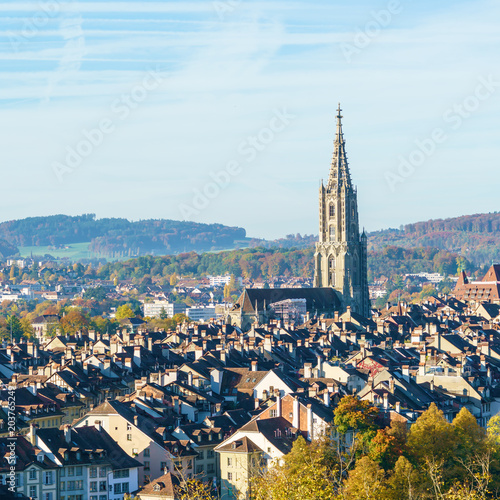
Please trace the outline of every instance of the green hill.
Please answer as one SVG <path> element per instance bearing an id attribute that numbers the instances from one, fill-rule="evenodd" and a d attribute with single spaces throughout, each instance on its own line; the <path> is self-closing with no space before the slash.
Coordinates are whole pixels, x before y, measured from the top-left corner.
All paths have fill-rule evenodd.
<path id="1" fill-rule="evenodd" d="M 492 261 L 500 262 L 500 211 L 488 214 L 478 214 L 454 218 L 430 220 L 407 225 L 399 229 L 388 229 L 368 234 L 369 250 L 380 251 L 389 246 L 393 246 L 406 248 L 429 247 L 456 253 L 465 257 L 476 265 L 490 265 Z"/>
<path id="2" fill-rule="evenodd" d="M 77 216 L 58 215 L 43 217 L 33 217 L 0 223 L 0 239 L 4 239 L 8 244 L 29 249 L 33 254 L 57 253 L 65 247 L 86 244 L 89 255 L 113 258 L 119 258 L 137 256 L 148 254 L 159 255 L 191 251 L 202 252 L 238 247 L 246 244 L 246 233 L 243 228 L 226 226 L 219 224 L 203 224 L 185 221 L 163 220 L 148 220 L 132 222 L 125 219 L 113 218 L 97 219 L 93 213 Z"/>

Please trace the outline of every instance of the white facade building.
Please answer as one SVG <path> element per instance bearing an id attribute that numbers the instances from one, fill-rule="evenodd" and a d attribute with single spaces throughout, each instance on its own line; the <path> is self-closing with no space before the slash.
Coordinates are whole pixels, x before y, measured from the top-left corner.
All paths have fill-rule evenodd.
<path id="1" fill-rule="evenodd" d="M 185 313 L 187 307 L 183 304 L 173 303 L 167 301 L 161 300 L 156 300 L 153 302 L 146 302 L 143 304 L 144 310 L 144 316 L 146 317 L 159 318 L 163 310 L 168 317 L 172 317 L 176 314 L 181 313 Z"/>

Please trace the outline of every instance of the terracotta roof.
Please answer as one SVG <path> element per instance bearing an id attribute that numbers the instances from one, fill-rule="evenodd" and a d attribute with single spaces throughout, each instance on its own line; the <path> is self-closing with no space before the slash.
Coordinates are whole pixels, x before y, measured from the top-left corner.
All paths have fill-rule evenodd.
<path id="1" fill-rule="evenodd" d="M 179 485 L 179 481 L 177 477 L 169 472 L 154 480 L 142 488 L 137 492 L 137 495 L 157 496 L 162 498 L 176 500 L 175 493 L 175 488 Z"/>

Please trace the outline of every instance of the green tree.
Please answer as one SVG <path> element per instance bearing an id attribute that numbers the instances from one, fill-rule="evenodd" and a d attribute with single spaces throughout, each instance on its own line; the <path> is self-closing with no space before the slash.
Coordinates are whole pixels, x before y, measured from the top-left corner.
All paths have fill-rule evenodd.
<path id="1" fill-rule="evenodd" d="M 452 422 L 457 445 L 457 453 L 456 458 L 466 460 L 474 455 L 485 451 L 487 442 L 486 439 L 487 438 L 486 431 L 478 424 L 476 419 L 467 408 L 463 407 Z"/>
<path id="2" fill-rule="evenodd" d="M 436 405 L 432 403 L 429 408 L 421 415 L 411 427 L 408 438 L 408 443 L 410 452 L 418 461 L 422 463 L 431 458 L 441 460 L 449 460 L 454 454 L 456 442 L 452 425 L 447 422 L 442 411 L 438 409 Z"/>
<path id="3" fill-rule="evenodd" d="M 363 433 L 369 432 L 375 434 L 376 427 L 376 419 L 378 415 L 378 409 L 370 404 L 368 401 L 361 400 L 351 395 L 349 395 L 342 398 L 334 412 L 334 423 L 339 433 L 344 435 L 349 430 L 354 430 Z"/>
<path id="4" fill-rule="evenodd" d="M 117 308 L 115 316 L 117 320 L 120 320 L 134 317 L 135 316 L 134 312 L 128 304 L 123 304 Z"/>
<path id="5" fill-rule="evenodd" d="M 15 341 L 18 341 L 23 337 L 24 333 L 23 327 L 21 323 L 21 322 L 17 316 L 11 315 L 7 317 L 7 325 L 9 330 L 9 334 L 11 331 L 12 335 L 12 336 Z"/>
<path id="6" fill-rule="evenodd" d="M 354 469 L 350 472 L 347 480 L 344 486 L 344 496 L 349 499 L 378 500 L 383 498 L 387 498 L 387 488 L 385 482 L 385 475 L 384 471 L 377 463 L 366 456 L 358 460 Z"/>
<path id="7" fill-rule="evenodd" d="M 79 310 L 73 309 L 66 314 L 62 317 L 60 323 L 62 328 L 65 333 L 73 335 L 77 332 L 87 330 L 89 322 L 88 320 Z"/>
<path id="8" fill-rule="evenodd" d="M 329 461 L 325 452 L 324 443 L 319 440 L 309 444 L 300 436 L 293 444 L 292 449 L 283 459 L 282 463 L 277 463 L 261 475 L 256 473 L 252 481 L 252 499 L 257 500 L 332 500 L 338 498 L 335 489 L 335 484 L 333 480 L 334 470 L 333 464 Z"/>
<path id="9" fill-rule="evenodd" d="M 390 493 L 388 495 L 391 500 L 415 500 L 420 497 L 419 492 L 418 493 L 420 479 L 418 473 L 408 459 L 401 455 L 398 459 L 394 467 L 393 473 L 388 481 L 388 485 Z"/>

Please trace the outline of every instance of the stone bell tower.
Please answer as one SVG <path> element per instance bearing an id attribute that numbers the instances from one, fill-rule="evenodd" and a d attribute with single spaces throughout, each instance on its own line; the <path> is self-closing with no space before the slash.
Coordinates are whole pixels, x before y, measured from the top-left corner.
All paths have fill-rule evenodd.
<path id="1" fill-rule="evenodd" d="M 344 304 L 365 317 L 369 316 L 369 299 L 367 273 L 367 238 L 365 232 L 360 235 L 358 219 L 357 194 L 356 188 L 352 184 L 347 159 L 341 121 L 342 117 L 340 103 L 337 112 L 337 122 L 333 156 L 327 185 L 321 184 L 319 192 L 319 241 L 316 245 L 314 287 L 332 287 L 343 295 Z"/>

